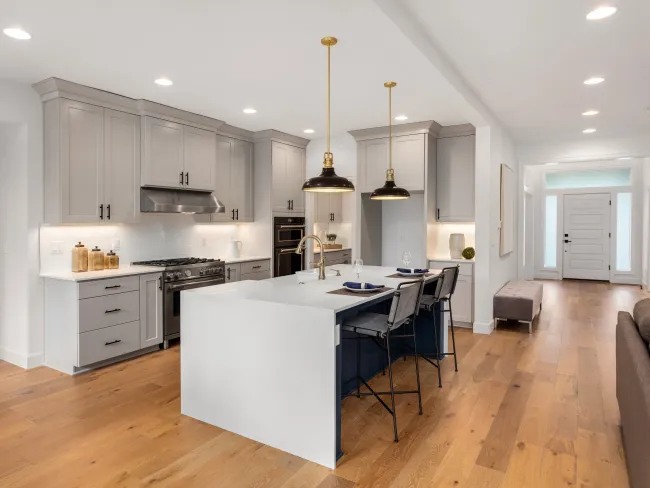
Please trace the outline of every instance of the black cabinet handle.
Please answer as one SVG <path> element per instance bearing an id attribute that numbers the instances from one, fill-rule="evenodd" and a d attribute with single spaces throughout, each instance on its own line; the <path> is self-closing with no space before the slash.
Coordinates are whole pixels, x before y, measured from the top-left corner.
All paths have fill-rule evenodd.
<path id="1" fill-rule="evenodd" d="M 103 220 L 104 218 L 104 205 L 102 204 L 101 203 L 99 207 L 100 211 L 100 219 Z"/>
<path id="2" fill-rule="evenodd" d="M 231 278 L 231 268 L 228 268 L 227 271 L 227 279 L 230 280 Z"/>
<path id="3" fill-rule="evenodd" d="M 232 218 L 230 219 L 235 220 L 235 211 L 234 209 L 230 212 L 232 212 Z"/>
<path id="4" fill-rule="evenodd" d="M 252 269 L 256 269 L 261 268 L 261 265 L 256 265 L 258 266 L 253 266 Z"/>
<path id="5" fill-rule="evenodd" d="M 240 220 L 239 219 L 238 213 L 239 211 L 237 208 L 236 211 L 236 220 Z"/>
<path id="6" fill-rule="evenodd" d="M 437 212 L 437 219 L 440 219 L 440 210 L 438 207 Z"/>
<path id="7" fill-rule="evenodd" d="M 294 210 L 294 202 L 295 201 L 291 200 L 291 210 Z"/>
<path id="8" fill-rule="evenodd" d="M 123 285 L 114 285 L 110 286 L 105 286 L 105 289 L 114 289 L 119 288 Z"/>
<path id="9" fill-rule="evenodd" d="M 106 309 L 105 314 L 114 313 L 121 311 L 121 309 L 119 308 L 115 308 L 117 309 L 107 310 Z"/>
<path id="10" fill-rule="evenodd" d="M 158 278 L 159 288 L 159 290 L 162 290 L 162 278 L 160 278 L 162 277 Z"/>
<path id="11" fill-rule="evenodd" d="M 122 341 L 118 339 L 113 341 L 107 342 L 105 343 L 105 347 L 106 346 L 119 343 L 122 342 Z"/>
<path id="12" fill-rule="evenodd" d="M 111 218 L 111 206 L 109 203 L 107 206 L 107 219 L 110 220 Z"/>
<path id="13" fill-rule="evenodd" d="M 573 241 L 571 241 L 567 239 L 566 240 L 565 238 L 564 243 L 570 243 Z"/>
<path id="14" fill-rule="evenodd" d="M 291 208 L 291 200 L 287 200 L 287 209 L 290 210 Z"/>
<path id="15" fill-rule="evenodd" d="M 184 176 L 183 172 L 180 172 L 180 184 L 183 185 L 184 183 Z"/>
<path id="16" fill-rule="evenodd" d="M 189 185 L 189 172 L 186 172 L 185 175 L 185 184 L 188 185 Z"/>

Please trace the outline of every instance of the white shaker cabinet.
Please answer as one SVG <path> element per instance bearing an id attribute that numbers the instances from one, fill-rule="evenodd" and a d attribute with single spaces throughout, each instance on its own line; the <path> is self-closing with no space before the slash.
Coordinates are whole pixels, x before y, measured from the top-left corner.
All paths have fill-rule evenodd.
<path id="1" fill-rule="evenodd" d="M 183 147 L 184 155 L 183 159 L 184 173 L 184 187 L 190 189 L 213 191 L 216 179 L 216 171 L 217 135 L 213 132 L 188 126 L 183 126 Z"/>
<path id="2" fill-rule="evenodd" d="M 473 222 L 475 218 L 475 135 L 442 138 L 437 140 L 437 152 L 436 217 L 439 222 Z"/>
<path id="3" fill-rule="evenodd" d="M 301 148 L 273 141 L 272 146 L 272 210 L 277 212 L 292 213 L 304 213 L 305 209 L 305 200 L 302 186 L 305 181 L 305 150 Z"/>
<path id="4" fill-rule="evenodd" d="M 163 343 L 163 306 L 162 273 L 156 274 L 140 275 L 140 348 L 143 349 L 147 347 Z"/>
<path id="5" fill-rule="evenodd" d="M 250 261 L 246 261 L 238 263 L 232 263 L 226 264 L 226 283 L 248 280 L 254 280 L 256 281 L 270 278 L 270 259 L 261 259 L 263 260 Z"/>
<path id="6" fill-rule="evenodd" d="M 392 161 L 395 174 L 395 180 L 397 185 L 410 191 L 424 191 L 424 171 L 426 160 L 426 150 L 425 143 L 426 135 L 422 134 L 393 136 L 392 146 L 393 156 Z M 361 169 L 363 173 L 363 182 L 362 193 L 371 193 L 376 189 L 384 186 L 389 162 L 389 138 L 384 138 L 363 141 L 359 143 Z"/>
<path id="7" fill-rule="evenodd" d="M 315 193 L 314 196 L 315 207 L 314 218 L 314 222 L 323 223 L 333 222 L 338 223 L 343 221 L 342 208 L 342 203 L 343 195 L 340 193 Z"/>
<path id="8" fill-rule="evenodd" d="M 474 261 L 461 261 L 429 260 L 429 269 L 441 269 L 448 267 L 459 266 L 459 274 L 454 294 L 452 295 L 451 304 L 453 312 L 454 324 L 459 326 L 470 327 L 473 323 L 474 284 Z"/>
<path id="9" fill-rule="evenodd" d="M 370 193 L 383 186 L 385 182 L 386 172 L 388 168 L 388 155 L 389 151 L 387 138 L 377 139 L 362 141 L 358 144 L 360 170 L 363 174 L 361 180 L 363 187 L 359 190 L 363 193 Z"/>
<path id="10" fill-rule="evenodd" d="M 147 116 L 142 117 L 143 137 L 142 186 L 153 186 L 171 188 L 184 188 L 185 174 L 184 176 L 183 126 L 180 124 Z"/>
<path id="11" fill-rule="evenodd" d="M 44 128 L 45 134 L 44 157 L 44 222 L 50 224 L 91 223 L 119 223 L 136 221 L 139 210 L 140 137 L 139 118 L 134 115 L 62 98 L 55 98 L 44 103 Z"/>

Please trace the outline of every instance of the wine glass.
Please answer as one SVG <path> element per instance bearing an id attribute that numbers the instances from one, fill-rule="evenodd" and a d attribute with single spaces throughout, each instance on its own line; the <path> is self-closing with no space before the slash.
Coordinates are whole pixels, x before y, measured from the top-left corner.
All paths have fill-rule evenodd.
<path id="1" fill-rule="evenodd" d="M 357 279 L 360 280 L 360 274 L 363 270 L 363 260 L 359 258 L 358 258 L 354 260 L 353 267 L 354 272 L 357 274 Z"/>
<path id="2" fill-rule="evenodd" d="M 402 262 L 405 268 L 411 269 L 410 268 L 410 264 L 412 259 L 412 255 L 411 252 L 407 251 L 405 251 L 402 256 Z"/>

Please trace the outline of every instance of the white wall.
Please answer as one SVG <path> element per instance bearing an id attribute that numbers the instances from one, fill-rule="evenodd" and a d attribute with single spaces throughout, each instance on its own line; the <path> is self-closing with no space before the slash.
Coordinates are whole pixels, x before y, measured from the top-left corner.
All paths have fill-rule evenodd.
<path id="1" fill-rule="evenodd" d="M 645 158 L 641 164 L 642 166 L 643 181 L 641 190 L 643 194 L 642 199 L 643 204 L 642 217 L 642 284 L 647 291 L 650 283 L 649 275 L 650 271 L 648 264 L 650 259 L 650 238 L 649 240 L 650 232 L 650 156 L 649 158 Z"/>
<path id="2" fill-rule="evenodd" d="M 3 309 L 0 315 L 0 358 L 24 367 L 32 367 L 42 363 L 43 333 L 42 285 L 38 276 L 39 263 L 38 238 L 38 227 L 42 218 L 42 147 L 43 143 L 41 105 L 39 98 L 29 85 L 0 81 L 0 119 L 3 135 L 0 139 L 0 154 L 4 155 L 0 168 L 3 190 L 0 195 L 0 205 L 3 210 L 0 233 L 3 237 L 0 241 L 3 265 L 0 269 L 0 281 L 6 285 L 2 291 Z"/>
<path id="3" fill-rule="evenodd" d="M 436 222 L 427 225 L 427 257 L 430 259 L 437 259 L 442 260 L 450 258 L 449 241 L 450 235 L 456 233 L 464 234 L 465 238 L 465 247 L 476 247 L 475 227 L 475 223 L 452 223 Z"/>

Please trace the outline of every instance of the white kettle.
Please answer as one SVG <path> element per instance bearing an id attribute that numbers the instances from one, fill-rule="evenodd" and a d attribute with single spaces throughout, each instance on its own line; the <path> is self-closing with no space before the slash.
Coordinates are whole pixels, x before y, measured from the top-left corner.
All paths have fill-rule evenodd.
<path id="1" fill-rule="evenodd" d="M 232 240 L 228 242 L 226 253 L 227 253 L 227 258 L 232 258 L 236 259 L 240 258 L 240 255 L 242 246 L 242 242 L 237 240 Z"/>

